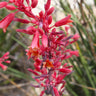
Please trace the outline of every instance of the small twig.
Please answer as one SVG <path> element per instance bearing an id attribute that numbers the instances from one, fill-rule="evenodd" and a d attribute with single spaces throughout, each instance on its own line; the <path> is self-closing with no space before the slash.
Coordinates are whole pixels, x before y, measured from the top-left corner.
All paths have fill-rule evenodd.
<path id="1" fill-rule="evenodd" d="M 13 85 L 8 85 L 10 86 L 6 86 L 2 87 L 4 86 L 0 87 L 0 91 L 4 90 L 8 90 L 17 88 L 17 87 Z M 29 85 L 30 85 L 30 82 L 26 82 L 28 83 L 17 84 L 17 86 L 22 87 Z"/>

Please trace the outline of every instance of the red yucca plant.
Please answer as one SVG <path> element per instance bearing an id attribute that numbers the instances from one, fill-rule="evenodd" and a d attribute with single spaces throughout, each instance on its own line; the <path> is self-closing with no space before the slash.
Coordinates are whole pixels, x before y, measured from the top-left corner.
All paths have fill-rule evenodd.
<path id="1" fill-rule="evenodd" d="M 34 70 L 28 68 L 28 72 L 29 71 L 33 74 L 35 74 L 31 77 L 34 79 L 38 82 L 38 85 L 31 84 L 36 88 L 44 87 L 42 88 L 44 88 L 40 95 L 41 96 L 42 96 L 45 94 L 50 95 L 48 94 L 52 94 L 52 96 L 61 96 L 64 91 L 64 88 L 65 82 L 64 78 L 72 72 L 73 71 L 69 69 L 73 66 L 67 66 L 67 63 L 61 65 L 62 61 L 71 57 L 72 57 L 72 55 L 78 56 L 78 51 L 72 51 L 71 49 L 67 49 L 67 46 L 73 43 L 78 40 L 79 36 L 78 34 L 73 35 L 69 35 L 68 32 L 69 27 L 67 27 L 72 25 L 70 23 L 74 22 L 69 18 L 71 18 L 71 14 L 66 17 L 58 21 L 53 25 L 52 26 L 50 25 L 52 22 L 52 14 L 54 10 L 54 7 L 50 7 L 51 1 L 52 0 L 47 0 L 47 2 L 44 7 L 45 9 L 44 13 L 43 11 L 39 11 L 39 15 L 35 15 L 32 11 L 32 9 L 36 7 L 38 3 L 38 0 L 25 0 L 27 4 L 27 5 L 24 4 L 24 0 L 9 0 L 9 2 L 0 2 L 0 8 L 4 8 L 4 7 L 9 10 L 14 10 L 15 12 L 8 15 L 3 19 L 0 22 L 0 28 L 2 28 L 5 33 L 6 31 L 6 30 L 9 25 L 12 21 L 16 21 L 27 24 L 31 23 L 33 24 L 26 29 L 17 29 L 17 32 L 21 32 L 26 34 L 33 35 L 32 43 L 31 44 L 26 51 L 27 52 L 26 54 L 28 57 L 28 59 L 33 59 L 34 61 Z M 15 18 L 15 14 L 20 13 L 18 12 L 22 12 L 30 18 L 30 20 L 25 19 Z M 59 27 L 63 25 L 67 25 L 69 26 L 65 26 L 65 31 L 59 30 L 61 31 L 56 31 L 56 27 Z M 60 88 L 58 90 L 58 86 L 61 84 Z M 41 40 L 41 44 L 40 42 Z M 0 63 L 2 63 L 1 61 Z"/>

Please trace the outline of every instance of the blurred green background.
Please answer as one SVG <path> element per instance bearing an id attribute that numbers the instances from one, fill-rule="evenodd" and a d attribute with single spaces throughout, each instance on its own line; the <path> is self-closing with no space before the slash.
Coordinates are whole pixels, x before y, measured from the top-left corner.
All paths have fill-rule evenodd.
<path id="1" fill-rule="evenodd" d="M 70 34 L 73 34 L 78 33 L 80 36 L 79 40 L 69 47 L 73 50 L 79 50 L 79 54 L 80 56 L 78 58 L 73 56 L 72 58 L 65 61 L 74 66 L 73 67 L 74 72 L 70 75 L 66 77 L 66 82 L 65 91 L 63 95 L 64 96 L 96 96 L 96 0 L 72 0 L 70 3 L 70 0 L 52 0 L 52 5 L 56 8 L 54 14 L 53 13 L 54 21 L 56 21 L 59 17 L 59 15 L 63 18 L 63 16 L 70 14 L 72 15 L 72 20 L 74 21 L 73 26 L 71 29 Z M 27 25 L 16 22 L 17 23 L 12 22 L 7 31 L 5 34 L 3 32 L 1 28 L 0 31 L 0 56 L 2 56 L 5 52 L 9 51 L 10 53 L 10 60 L 12 61 L 8 68 L 9 69 L 5 72 L 0 69 L 0 96 L 19 96 L 17 95 L 10 95 L 9 92 L 15 88 L 19 89 L 20 90 L 15 90 L 19 95 L 20 96 L 38 96 L 37 91 L 39 91 L 32 88 L 31 89 L 29 88 L 30 84 L 30 83 L 33 79 L 32 80 L 31 75 L 27 70 L 27 68 L 31 67 L 33 68 L 32 62 L 34 61 L 30 60 L 27 60 L 27 58 L 25 50 L 30 44 L 31 40 L 32 37 L 25 34 L 23 34 L 16 32 L 16 29 L 20 28 L 24 28 L 28 26 Z M 6 15 L 11 12 L 9 11 L 4 8 L 2 9 L 0 9 L 0 20 L 6 16 Z M 19 14 L 18 16 L 26 18 L 23 14 Z M 40 7 L 38 7 L 38 10 L 43 9 Z M 22 92 L 22 94 L 17 92 L 20 91 Z M 63 27 L 59 29 L 62 29 L 63 31 Z M 31 90 L 33 92 L 28 92 Z M 11 86 L 15 86 L 14 88 Z M 0 0 L 0 1 L 4 1 L 2 0 Z M 8 92 L 7 90 L 8 88 Z"/>

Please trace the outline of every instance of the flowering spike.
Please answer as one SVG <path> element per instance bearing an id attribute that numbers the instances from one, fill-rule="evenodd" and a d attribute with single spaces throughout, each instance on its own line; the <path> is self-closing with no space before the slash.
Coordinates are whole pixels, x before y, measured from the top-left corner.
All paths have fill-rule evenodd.
<path id="1" fill-rule="evenodd" d="M 6 32 L 6 30 L 9 25 L 12 21 L 14 19 L 15 13 L 10 13 L 12 14 L 7 15 L 5 18 L 0 21 L 0 28 L 3 28 L 3 31 Z"/>
<path id="2" fill-rule="evenodd" d="M 0 8 L 6 7 L 8 3 L 8 2 L 3 1 L 5 2 L 0 2 Z"/>
<path id="3" fill-rule="evenodd" d="M 10 14 L 0 21 L 0 28 L 2 28 L 5 33 L 6 31 L 6 30 L 9 25 L 12 21 L 17 21 L 22 23 L 27 24 L 31 23 L 31 26 L 30 26 L 25 29 L 17 29 L 18 33 L 19 32 L 25 33 L 29 35 L 33 35 L 32 43 L 31 44 L 26 51 L 27 53 L 28 59 L 30 58 L 34 60 L 34 62 L 33 64 L 35 69 L 33 70 L 29 68 L 28 71 L 29 71 L 35 75 L 31 77 L 36 80 L 39 84 L 37 85 L 32 84 L 32 86 L 37 87 L 42 87 L 45 89 L 41 92 L 40 96 L 43 96 L 44 94 L 48 95 L 52 94 L 52 96 L 61 96 L 63 91 L 64 91 L 64 87 L 65 83 L 64 78 L 72 72 L 69 68 L 72 68 L 72 66 L 67 66 L 67 62 L 63 65 L 62 66 L 62 61 L 66 59 L 71 58 L 73 55 L 78 56 L 78 51 L 72 51 L 71 49 L 67 49 L 67 46 L 73 43 L 78 40 L 79 36 L 78 34 L 73 35 L 69 35 L 68 32 L 69 27 L 65 26 L 65 31 L 59 30 L 61 31 L 57 31 L 54 27 L 58 27 L 64 25 L 70 25 L 70 28 L 72 25 L 68 23 L 74 22 L 69 18 L 71 18 L 71 14 L 66 17 L 58 21 L 52 26 L 49 25 L 52 23 L 52 18 L 51 14 L 53 13 L 54 9 L 54 7 L 50 7 L 51 3 L 51 0 L 47 0 L 47 2 L 44 7 L 45 7 L 45 11 L 40 11 L 38 16 L 34 14 L 32 9 L 36 7 L 38 2 L 38 0 L 9 0 L 8 4 L 7 2 L 0 3 L 0 8 L 2 8 L 4 7 L 9 10 L 15 10 L 16 8 L 16 12 Z M 10 61 L 6 59 L 10 58 L 8 56 L 9 53 L 7 53 L 1 57 L 0 60 L 0 67 L 4 70 L 6 70 L 7 66 L 3 65 L 2 62 L 9 63 L 10 63 Z M 14 18 L 17 12 L 21 12 L 28 16 L 28 18 L 31 20 L 16 18 Z M 60 84 L 62 85 L 59 91 L 57 90 L 59 85 Z M 14 4 L 12 5 L 8 5 L 9 3 Z M 27 4 L 27 5 L 23 2 L 25 1 Z"/>

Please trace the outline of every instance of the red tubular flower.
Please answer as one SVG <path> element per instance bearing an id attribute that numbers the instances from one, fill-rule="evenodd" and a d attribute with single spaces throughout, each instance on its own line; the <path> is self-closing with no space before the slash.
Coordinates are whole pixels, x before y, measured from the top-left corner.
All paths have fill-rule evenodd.
<path id="1" fill-rule="evenodd" d="M 34 74 L 38 76 L 39 76 L 39 74 L 33 70 L 29 68 L 28 67 L 28 71 L 29 71 Z"/>
<path id="2" fill-rule="evenodd" d="M 4 70 L 2 71 L 5 71 L 7 70 L 7 66 L 0 63 L 0 67 Z"/>
<path id="3" fill-rule="evenodd" d="M 4 70 L 2 71 L 6 71 L 7 70 L 7 66 L 2 64 L 3 62 L 7 63 L 11 63 L 9 62 L 11 61 L 7 60 L 9 58 L 8 54 L 9 56 L 9 52 L 6 52 L 0 59 L 0 67 Z"/>
<path id="4" fill-rule="evenodd" d="M 78 50 L 75 51 L 70 51 L 70 54 L 73 55 L 77 56 L 78 58 L 79 54 Z"/>
<path id="5" fill-rule="evenodd" d="M 17 32 L 25 33 L 30 35 L 34 35 L 33 34 L 32 30 L 31 32 L 24 29 L 16 29 Z"/>
<path id="6" fill-rule="evenodd" d="M 72 15 L 69 15 L 63 19 L 60 20 L 56 22 L 54 26 L 57 27 L 68 24 L 68 23 L 72 23 L 74 21 L 70 20 L 71 16 Z"/>
<path id="7" fill-rule="evenodd" d="M 29 26 L 26 30 L 24 29 L 18 29 L 15 31 L 19 32 L 24 33 L 31 35 L 35 34 L 36 30 L 35 27 L 31 26 Z"/>
<path id="8" fill-rule="evenodd" d="M 48 47 L 48 39 L 46 35 L 44 34 L 43 33 L 42 40 L 42 44 L 44 48 Z"/>
<path id="9" fill-rule="evenodd" d="M 38 0 L 31 0 L 32 2 L 31 7 L 34 8 L 37 6 L 38 2 Z"/>
<path id="10" fill-rule="evenodd" d="M 41 11 L 39 13 L 40 18 L 42 19 L 44 15 L 44 13 L 45 12 Z"/>
<path id="11" fill-rule="evenodd" d="M 10 13 L 12 14 L 7 15 L 5 18 L 0 21 L 0 28 L 3 28 L 3 31 L 6 32 L 6 30 L 9 25 L 12 21 L 14 19 L 15 13 Z"/>
<path id="12" fill-rule="evenodd" d="M 62 68 L 58 70 L 61 72 L 66 73 L 71 73 L 71 70 L 67 68 Z"/>
<path id="13" fill-rule="evenodd" d="M 41 35 L 42 36 L 44 32 L 43 31 L 41 28 L 38 28 L 38 30 Z"/>
<path id="14" fill-rule="evenodd" d="M 56 96 L 60 96 L 58 90 L 54 87 L 53 86 L 54 95 Z"/>
<path id="15" fill-rule="evenodd" d="M 27 52 L 28 57 L 30 58 L 32 56 L 36 58 L 39 56 L 39 33 L 37 31 L 34 36 L 30 47 L 29 46 L 29 50 Z"/>
<path id="16" fill-rule="evenodd" d="M 34 32 L 35 35 L 36 29 L 36 28 L 32 26 L 29 26 L 29 28 L 28 26 L 26 30 L 29 32 L 29 31 L 32 32 L 30 31 Z"/>
<path id="17" fill-rule="evenodd" d="M 0 2 L 0 8 L 6 7 L 8 3 L 8 2 L 3 1 L 5 2 Z"/>
<path id="18" fill-rule="evenodd" d="M 31 46 L 32 49 L 37 48 L 39 48 L 39 33 L 37 31 L 34 36 L 32 41 Z"/>
<path id="19" fill-rule="evenodd" d="M 74 40 L 69 43 L 71 44 L 77 41 L 79 38 L 80 37 L 79 34 L 76 33 L 72 38 Z"/>

